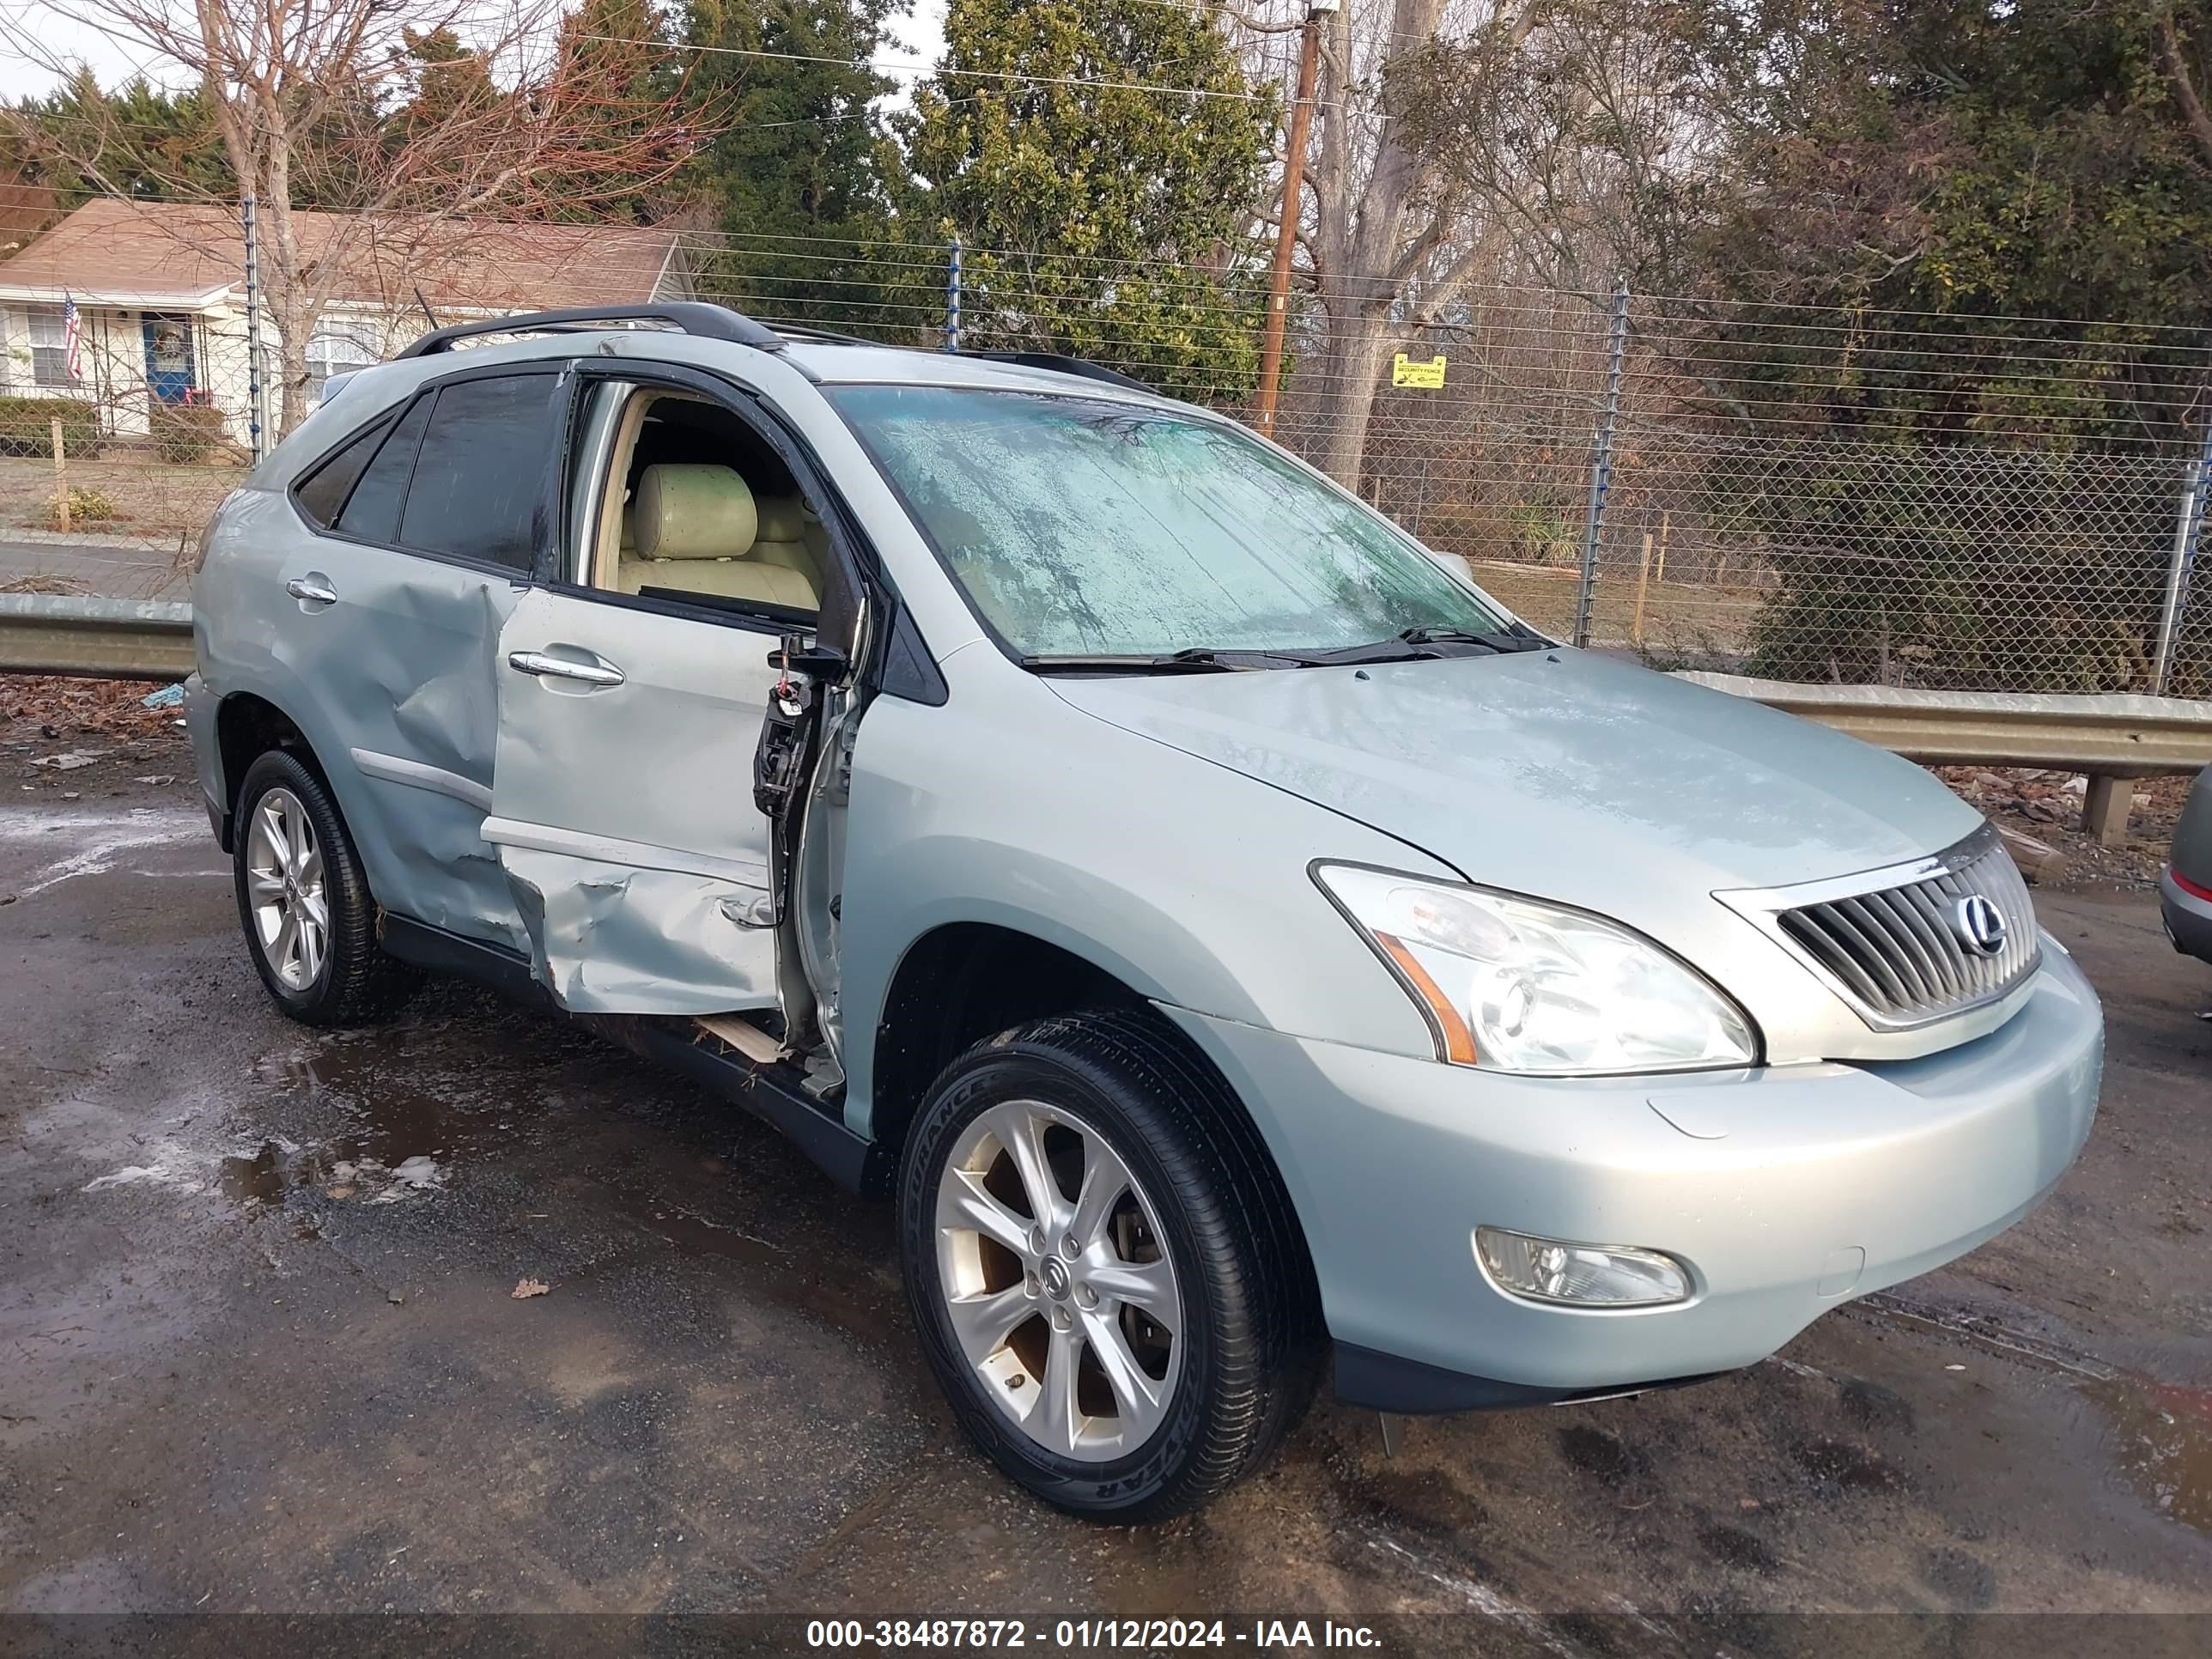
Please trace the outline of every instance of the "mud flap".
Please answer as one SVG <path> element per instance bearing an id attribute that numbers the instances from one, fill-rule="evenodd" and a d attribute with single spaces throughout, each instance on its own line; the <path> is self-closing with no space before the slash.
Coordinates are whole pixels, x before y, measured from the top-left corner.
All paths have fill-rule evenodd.
<path id="1" fill-rule="evenodd" d="M 586 1013 L 702 1013 L 775 1006 L 775 951 L 761 949 L 763 936 L 755 924 L 769 913 L 766 890 L 738 882 L 696 874 L 641 868 L 507 844 L 497 849 L 530 940 L 533 975 L 563 1009 Z"/>

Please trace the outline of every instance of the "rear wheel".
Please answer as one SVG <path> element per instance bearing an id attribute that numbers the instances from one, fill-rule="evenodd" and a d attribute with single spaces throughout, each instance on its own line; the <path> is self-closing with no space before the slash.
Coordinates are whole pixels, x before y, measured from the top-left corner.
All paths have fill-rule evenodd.
<path id="1" fill-rule="evenodd" d="M 1213 1079 L 1155 1019 L 1121 1012 L 1050 1018 L 995 1038 L 957 1060 L 933 1086 L 906 1145 L 899 1186 L 905 1277 L 929 1360 L 957 1416 L 981 1448 L 1024 1486 L 1061 1508 L 1114 1522 L 1159 1519 L 1200 1506 L 1263 1460 L 1310 1400 L 1320 1344 L 1304 1252 L 1255 1135 Z"/>
<path id="2" fill-rule="evenodd" d="M 284 1012 L 306 1024 L 325 1026 L 362 1023 L 390 1013 L 412 988 L 417 977 L 411 969 L 383 953 L 375 940 L 375 908 L 359 859 L 325 784 L 293 754 L 272 750 L 253 762 L 240 786 L 234 836 L 234 884 L 241 924 L 252 957 L 264 986 Z"/>

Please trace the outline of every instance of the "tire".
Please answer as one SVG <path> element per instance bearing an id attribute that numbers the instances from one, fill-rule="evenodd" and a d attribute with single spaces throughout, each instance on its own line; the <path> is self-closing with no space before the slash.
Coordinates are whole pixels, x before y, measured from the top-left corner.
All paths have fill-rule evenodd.
<path id="1" fill-rule="evenodd" d="M 957 1419 L 982 1451 L 1035 1496 L 1078 1516 L 1116 1523 L 1158 1521 L 1199 1508 L 1260 1465 L 1312 1399 L 1322 1346 L 1316 1291 L 1303 1239 L 1256 1133 L 1216 1077 L 1157 1016 L 1120 1011 L 1050 1018 L 992 1037 L 953 1061 L 928 1090 L 902 1151 L 897 1193 L 903 1274 L 925 1352 Z M 1054 1238 L 1043 1237 L 1030 1187 L 1048 1182 Z M 1097 1200 L 1126 1180 L 1127 1190 L 1109 1207 Z"/>
<path id="2" fill-rule="evenodd" d="M 375 939 L 377 910 L 354 845 L 325 783 L 293 753 L 270 750 L 255 759 L 240 785 L 234 839 L 234 879 L 240 922 L 251 958 L 265 988 L 283 1013 L 307 1025 L 331 1027 L 374 1022 L 392 1013 L 419 982 L 416 970 L 384 953 Z M 319 901 L 322 921 L 313 923 Z"/>

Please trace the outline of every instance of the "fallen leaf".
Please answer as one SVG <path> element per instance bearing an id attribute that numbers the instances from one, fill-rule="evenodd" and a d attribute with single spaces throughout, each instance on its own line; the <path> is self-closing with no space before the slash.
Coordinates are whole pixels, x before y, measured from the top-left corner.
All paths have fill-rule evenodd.
<path id="1" fill-rule="evenodd" d="M 533 1279 L 526 1277 L 519 1280 L 511 1295 L 511 1299 L 526 1299 L 547 1295 L 551 1287 L 545 1283 Z"/>

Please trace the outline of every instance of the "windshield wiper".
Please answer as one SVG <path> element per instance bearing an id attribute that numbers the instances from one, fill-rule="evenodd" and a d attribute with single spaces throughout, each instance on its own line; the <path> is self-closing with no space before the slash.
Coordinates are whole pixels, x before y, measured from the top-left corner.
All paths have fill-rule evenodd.
<path id="1" fill-rule="evenodd" d="M 1446 627 L 1415 626 L 1401 631 L 1395 638 L 1411 645 L 1463 644 L 1479 646 L 1494 653 L 1507 653 L 1549 648 L 1552 641 L 1522 624 L 1516 623 L 1505 631 L 1470 631 Z"/>
<path id="2" fill-rule="evenodd" d="M 1323 661 L 1334 665 L 1422 660 L 1466 655 L 1511 653 L 1550 648 L 1551 641 L 1518 624 L 1506 631 L 1480 631 L 1425 625 L 1408 628 L 1387 640 L 1326 653 Z"/>
<path id="3" fill-rule="evenodd" d="M 1297 659 L 1270 653 L 1226 651 L 1194 647 L 1162 655 L 1077 654 L 1037 654 L 1021 657 L 1019 665 L 1030 672 L 1048 674 L 1164 674 L 1244 672 L 1296 664 Z"/>

